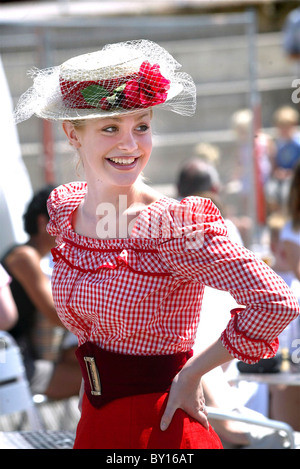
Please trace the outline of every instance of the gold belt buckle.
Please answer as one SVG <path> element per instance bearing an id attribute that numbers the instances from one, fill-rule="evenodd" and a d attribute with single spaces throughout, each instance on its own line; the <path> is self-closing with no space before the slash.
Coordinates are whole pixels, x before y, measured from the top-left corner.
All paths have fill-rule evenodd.
<path id="1" fill-rule="evenodd" d="M 101 395 L 101 384 L 99 375 L 97 367 L 95 361 L 94 357 L 91 357 L 85 356 L 84 359 L 86 366 L 89 380 L 91 389 L 91 394 L 94 395 Z"/>

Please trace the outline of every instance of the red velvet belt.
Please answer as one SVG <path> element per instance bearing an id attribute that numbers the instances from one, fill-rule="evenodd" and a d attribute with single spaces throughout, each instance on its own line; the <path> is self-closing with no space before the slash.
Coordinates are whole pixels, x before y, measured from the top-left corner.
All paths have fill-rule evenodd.
<path id="1" fill-rule="evenodd" d="M 169 355 L 153 355 L 148 356 L 120 354 L 106 351 L 91 342 L 87 342 L 76 349 L 76 356 L 80 365 L 84 381 L 85 392 L 90 402 L 94 407 L 99 408 L 111 401 L 119 398 L 134 395 L 169 391 L 171 385 L 174 377 L 180 370 L 192 355 L 192 351 L 185 352 Z"/>

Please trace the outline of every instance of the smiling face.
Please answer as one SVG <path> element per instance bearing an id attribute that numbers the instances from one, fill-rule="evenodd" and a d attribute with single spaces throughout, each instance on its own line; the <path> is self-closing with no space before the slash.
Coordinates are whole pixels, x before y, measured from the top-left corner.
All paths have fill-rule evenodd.
<path id="1" fill-rule="evenodd" d="M 145 167 L 149 160 L 152 148 L 151 118 L 152 114 L 150 109 L 139 112 L 123 116 L 86 120 L 83 125 L 77 126 L 74 123 L 67 121 L 63 123 L 64 130 L 70 142 L 78 151 L 82 159 L 86 177 L 88 184 L 101 182 L 104 186 L 132 186 Z"/>

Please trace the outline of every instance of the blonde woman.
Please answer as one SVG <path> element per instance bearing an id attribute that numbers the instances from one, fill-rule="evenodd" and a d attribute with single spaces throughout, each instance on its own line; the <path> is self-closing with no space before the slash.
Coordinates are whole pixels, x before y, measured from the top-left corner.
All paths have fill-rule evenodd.
<path id="1" fill-rule="evenodd" d="M 57 247 L 52 251 L 55 263 L 52 284 L 54 300 L 61 321 L 79 338 L 77 354 L 84 378 L 84 391 L 81 417 L 77 430 L 74 448 L 136 449 L 141 448 L 221 448 L 220 440 L 208 422 L 201 384 L 203 374 L 235 356 L 251 363 L 275 354 L 278 346 L 277 335 L 299 312 L 299 306 L 290 290 L 268 267 L 243 248 L 231 243 L 219 211 L 210 200 L 191 196 L 179 202 L 155 192 L 141 180 L 141 173 L 149 161 L 152 147 L 151 123 L 153 110 L 160 107 L 185 115 L 193 115 L 195 108 L 195 86 L 190 76 L 179 71 L 180 66 L 166 50 L 151 41 L 142 40 L 108 45 L 99 51 L 74 58 L 57 67 L 36 73 L 33 86 L 18 103 L 15 120 L 20 121 L 35 114 L 43 118 L 61 121 L 68 140 L 77 149 L 84 167 L 86 182 L 75 182 L 60 186 L 53 191 L 48 202 L 50 217 L 48 231 L 57 238 Z M 206 284 L 216 288 L 228 290 L 243 307 L 233 315 L 221 337 L 203 352 L 193 357 L 192 350 L 199 321 L 203 291 Z"/>

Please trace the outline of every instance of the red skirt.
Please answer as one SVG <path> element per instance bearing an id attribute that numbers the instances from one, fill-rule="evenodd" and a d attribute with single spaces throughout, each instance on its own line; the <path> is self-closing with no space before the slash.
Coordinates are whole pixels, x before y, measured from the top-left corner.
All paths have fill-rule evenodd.
<path id="1" fill-rule="evenodd" d="M 84 394 L 81 419 L 78 424 L 74 446 L 74 449 L 222 449 L 222 445 L 218 436 L 211 427 L 207 430 L 198 422 L 179 408 L 175 413 L 168 429 L 164 432 L 160 430 L 160 421 L 167 402 L 168 393 L 149 393 L 120 398 L 109 403 L 98 409 L 92 406 Z"/>

